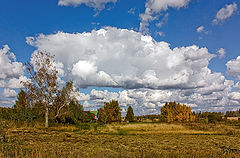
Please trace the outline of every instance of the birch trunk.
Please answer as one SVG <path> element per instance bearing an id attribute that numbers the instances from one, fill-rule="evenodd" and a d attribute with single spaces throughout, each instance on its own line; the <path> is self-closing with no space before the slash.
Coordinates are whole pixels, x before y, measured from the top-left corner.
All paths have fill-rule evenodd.
<path id="1" fill-rule="evenodd" d="M 45 127 L 48 128 L 49 124 L 48 123 L 49 117 L 48 119 L 49 114 L 49 110 L 47 106 L 46 108 L 45 115 Z"/>

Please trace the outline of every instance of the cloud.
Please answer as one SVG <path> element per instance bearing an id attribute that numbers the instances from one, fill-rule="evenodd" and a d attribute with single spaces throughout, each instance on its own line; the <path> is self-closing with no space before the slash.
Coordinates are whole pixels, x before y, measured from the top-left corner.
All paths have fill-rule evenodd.
<path id="1" fill-rule="evenodd" d="M 90 76 L 96 73 L 97 71 L 97 67 L 93 64 L 95 63 L 91 63 L 88 61 L 86 61 L 82 60 L 84 61 L 79 61 L 75 64 L 73 65 L 72 74 L 77 76 L 85 80 L 86 80 L 87 76 Z"/>
<path id="2" fill-rule="evenodd" d="M 0 101 L 1 107 L 13 107 L 11 106 L 15 104 L 15 100 L 11 98 L 7 98 L 3 96 L 0 95 Z"/>
<path id="3" fill-rule="evenodd" d="M 209 53 L 206 48 L 200 48 L 196 45 L 171 49 L 168 43 L 154 41 L 151 36 L 146 36 L 138 32 L 131 30 L 108 27 L 98 30 L 94 30 L 88 33 L 80 33 L 72 34 L 60 32 L 49 35 L 40 35 L 35 38 L 31 37 L 27 38 L 27 42 L 39 50 L 45 50 L 54 54 L 57 62 L 61 62 L 64 66 L 65 77 L 74 81 L 78 87 L 83 88 L 91 86 L 106 87 L 118 87 L 130 89 L 146 88 L 155 89 L 163 89 L 174 88 L 178 89 L 183 88 L 192 88 L 208 86 L 209 83 L 205 83 L 208 78 L 207 76 L 219 76 L 216 74 L 212 74 L 208 67 L 209 62 L 215 55 Z"/>
<path id="4" fill-rule="evenodd" d="M 233 92 L 228 96 L 230 96 L 232 100 L 240 101 L 240 93 L 238 92 Z"/>
<path id="5" fill-rule="evenodd" d="M 166 23 L 168 22 L 168 20 L 169 14 L 167 12 L 163 17 L 161 21 L 156 24 L 156 26 L 160 28 L 161 27 Z"/>
<path id="6" fill-rule="evenodd" d="M 227 109 L 235 108 L 236 100 L 231 99 L 231 92 L 234 82 L 225 78 L 222 73 L 214 73 L 208 68 L 210 60 L 217 56 L 209 53 L 207 48 L 199 48 L 197 45 L 178 47 L 171 49 L 170 44 L 162 41 L 158 42 L 151 37 L 135 31 L 110 27 L 106 27 L 99 30 L 92 30 L 91 32 L 77 33 L 72 34 L 68 33 L 60 32 L 54 34 L 46 35 L 41 34 L 36 37 L 27 37 L 27 43 L 37 48 L 37 50 L 45 50 L 55 55 L 56 62 L 63 63 L 64 79 L 73 81 L 76 86 L 80 88 L 90 87 L 118 87 L 126 90 L 118 92 L 110 92 L 106 90 L 102 91 L 93 89 L 89 94 L 78 93 L 78 99 L 84 103 L 85 107 L 91 108 L 102 107 L 104 102 L 114 99 L 119 100 L 121 107 L 125 109 L 128 105 L 133 105 L 138 114 L 158 113 L 162 105 L 168 101 L 175 101 L 194 106 L 194 110 L 203 111 L 226 108 Z"/>
<path id="7" fill-rule="evenodd" d="M 219 57 L 220 59 L 224 57 L 225 57 L 226 52 L 224 48 L 220 48 L 217 52 L 219 53 Z"/>
<path id="8" fill-rule="evenodd" d="M 206 31 L 204 26 L 201 26 L 199 27 L 195 30 L 199 33 L 201 33 L 208 34 L 209 32 L 210 31 Z"/>
<path id="9" fill-rule="evenodd" d="M 239 81 L 234 85 L 234 89 L 235 88 L 239 90 L 240 90 L 240 82 Z"/>
<path id="10" fill-rule="evenodd" d="M 238 7 L 236 3 L 234 2 L 233 4 L 225 5 L 225 7 L 220 9 L 217 13 L 215 19 L 213 20 L 213 24 L 215 25 L 223 22 L 227 19 L 231 17 L 237 10 Z"/>
<path id="11" fill-rule="evenodd" d="M 24 86 L 19 82 L 24 81 L 28 80 L 27 79 L 24 75 L 24 67 L 22 63 L 21 62 L 17 62 L 16 59 L 15 55 L 11 52 L 10 53 L 10 49 L 8 45 L 4 45 L 2 49 L 0 49 L 0 89 L 1 91 L 4 87 L 3 93 L 4 94 L 0 95 L 0 102 L 1 106 L 7 106 L 11 105 L 15 102 L 13 98 L 17 96 L 17 94 L 15 90 L 14 89 L 22 88 Z"/>
<path id="12" fill-rule="evenodd" d="M 233 77 L 235 79 L 239 81 L 240 79 L 240 56 L 236 57 L 238 58 L 228 61 L 226 65 L 227 67 L 227 73 Z"/>
<path id="13" fill-rule="evenodd" d="M 15 90 L 7 88 L 5 88 L 3 94 L 6 98 L 13 98 L 17 96 L 17 94 Z"/>
<path id="14" fill-rule="evenodd" d="M 4 45 L 2 50 L 1 48 L 0 51 L 0 87 L 3 88 L 22 88 L 22 86 L 19 81 L 23 81 L 27 79 L 24 75 L 24 67 L 22 63 L 21 62 L 17 62 L 16 59 L 15 55 L 11 52 L 10 53 L 10 49 L 8 45 Z"/>
<path id="15" fill-rule="evenodd" d="M 23 88 L 23 84 L 21 84 L 22 81 L 25 82 L 29 80 L 26 76 L 21 76 L 18 78 L 13 78 L 9 80 L 7 85 L 6 86 L 6 87 L 11 88 L 20 89 L 18 88 Z"/>
<path id="16" fill-rule="evenodd" d="M 135 15 L 135 12 L 136 8 L 132 8 L 128 10 L 128 13 L 134 15 Z"/>
<path id="17" fill-rule="evenodd" d="M 230 92 L 232 84 L 232 82 L 227 81 L 223 84 L 225 88 L 218 90 L 212 88 L 213 93 L 209 94 L 203 94 L 197 89 L 190 90 L 182 89 L 176 90 L 172 89 L 164 90 L 139 89 L 125 90 L 117 92 L 111 92 L 107 90 L 97 90 L 93 89 L 87 97 L 86 100 L 82 99 L 79 101 L 83 101 L 84 107 L 92 109 L 95 109 L 103 106 L 103 103 L 110 101 L 113 99 L 118 100 L 121 108 L 125 112 L 130 104 L 133 108 L 136 115 L 151 114 L 155 114 L 159 113 L 161 108 L 165 103 L 165 102 L 174 101 L 191 106 L 193 110 L 198 111 L 215 111 L 230 110 L 236 108 L 240 101 L 240 94 L 236 92 Z"/>
<path id="18" fill-rule="evenodd" d="M 140 21 L 140 26 L 139 30 L 142 32 L 146 33 L 150 30 L 148 30 L 149 22 L 150 22 L 159 18 L 159 14 L 160 16 L 163 10 L 164 11 L 168 10 L 169 7 L 173 8 L 177 8 L 178 9 L 182 7 L 186 7 L 189 3 L 192 0 L 146 0 L 145 7 L 145 13 L 141 14 L 140 15 L 141 23 Z M 159 23 L 159 27 L 160 26 L 163 24 Z M 165 14 L 165 16 L 167 15 L 167 19 L 168 15 L 169 14 Z"/>
<path id="19" fill-rule="evenodd" d="M 197 28 L 197 32 L 200 33 L 204 31 L 204 26 L 201 26 Z"/>
<path id="20" fill-rule="evenodd" d="M 24 74 L 24 68 L 22 63 L 18 62 L 16 62 L 16 58 L 14 54 L 10 52 L 10 49 L 8 45 L 4 45 L 2 50 L 1 48 L 0 51 L 0 80 L 2 79 L 17 78 Z"/>
<path id="21" fill-rule="evenodd" d="M 159 31 L 161 32 L 156 32 L 156 35 L 158 35 L 162 37 L 165 36 L 164 32 L 163 32 Z"/>
<path id="22" fill-rule="evenodd" d="M 104 9 L 106 4 L 109 3 L 115 3 L 118 1 L 116 0 L 59 0 L 58 3 L 58 5 L 63 6 L 75 6 L 73 7 L 79 6 L 83 4 L 85 4 L 87 6 L 91 7 L 95 9 L 100 10 Z"/>

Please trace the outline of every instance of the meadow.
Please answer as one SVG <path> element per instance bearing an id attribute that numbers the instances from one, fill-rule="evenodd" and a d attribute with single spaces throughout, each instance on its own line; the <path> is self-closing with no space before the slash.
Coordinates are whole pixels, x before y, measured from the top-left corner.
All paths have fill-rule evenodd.
<path id="1" fill-rule="evenodd" d="M 36 158 L 45 157 L 65 157 L 73 158 L 78 157 L 240 157 L 240 125 L 212 124 L 206 124 L 196 123 L 182 124 L 178 123 L 174 124 L 160 123 L 123 123 L 102 125 L 95 123 L 89 123 L 87 124 L 81 124 L 77 126 L 67 125 L 54 125 L 48 128 L 44 128 L 42 124 L 26 125 L 17 126 L 13 124 L 9 124 L 8 130 L 5 130 L 0 142 L 0 157 L 8 158 L 9 157 L 32 157 Z"/>

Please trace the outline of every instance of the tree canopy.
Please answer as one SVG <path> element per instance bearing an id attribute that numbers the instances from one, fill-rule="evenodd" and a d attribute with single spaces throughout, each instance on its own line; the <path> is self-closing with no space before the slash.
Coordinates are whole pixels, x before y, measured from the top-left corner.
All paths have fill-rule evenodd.
<path id="1" fill-rule="evenodd" d="M 105 102 L 104 105 L 104 107 L 99 109 L 98 112 L 98 121 L 103 123 L 120 122 L 121 120 L 121 114 L 119 105 L 118 101 L 113 100 L 109 102 Z"/>
<path id="2" fill-rule="evenodd" d="M 187 107 L 187 106 L 183 104 L 182 106 L 180 103 L 172 102 L 167 102 L 161 109 L 161 115 L 167 122 L 171 122 L 176 121 L 185 122 L 194 121 L 195 119 L 195 117 L 192 112 L 191 107 Z"/>

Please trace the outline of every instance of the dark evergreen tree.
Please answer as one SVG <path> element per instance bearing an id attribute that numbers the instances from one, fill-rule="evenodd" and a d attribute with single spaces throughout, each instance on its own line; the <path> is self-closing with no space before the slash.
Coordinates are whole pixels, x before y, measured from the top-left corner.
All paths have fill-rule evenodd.
<path id="1" fill-rule="evenodd" d="M 125 119 L 130 122 L 134 122 L 134 114 L 133 109 L 130 105 L 127 110 L 127 113 Z"/>

